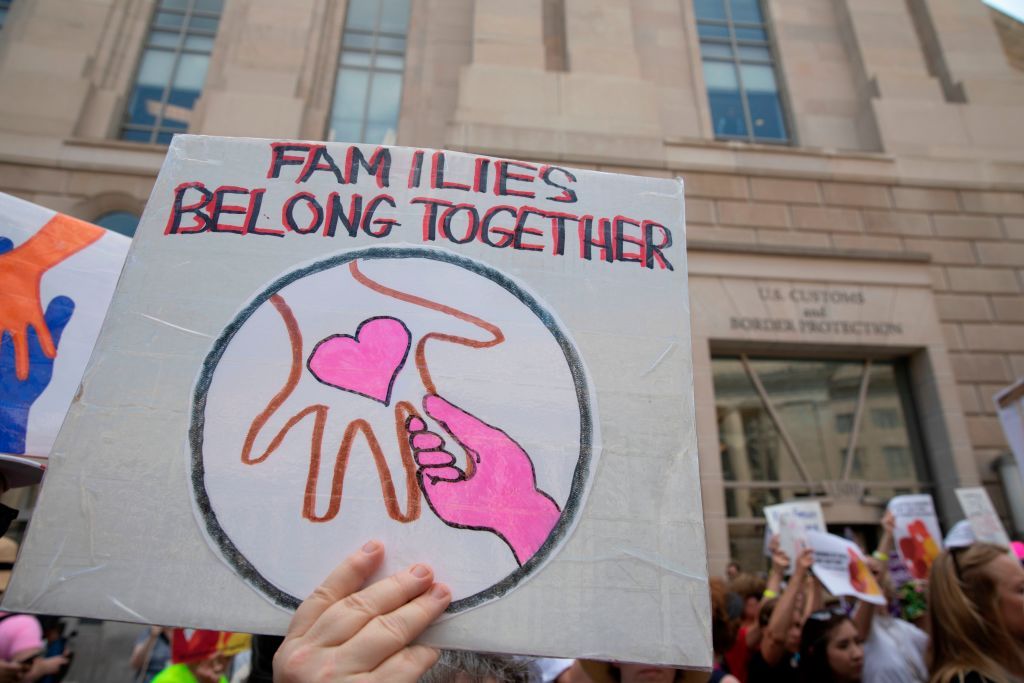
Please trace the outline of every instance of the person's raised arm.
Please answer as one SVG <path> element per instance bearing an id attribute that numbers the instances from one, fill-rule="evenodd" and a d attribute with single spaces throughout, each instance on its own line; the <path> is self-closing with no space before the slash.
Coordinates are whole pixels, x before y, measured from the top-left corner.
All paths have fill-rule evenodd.
<path id="1" fill-rule="evenodd" d="M 773 666 L 783 659 L 786 653 L 785 645 L 787 633 L 793 622 L 797 597 L 804 589 L 804 579 L 813 563 L 813 552 L 809 549 L 804 549 L 798 557 L 793 573 L 774 610 L 763 635 L 761 646 L 761 654 L 767 664 Z"/>
<path id="2" fill-rule="evenodd" d="M 432 570 L 425 565 L 418 564 L 364 588 L 363 584 L 381 565 L 384 555 L 383 545 L 370 541 L 335 569 L 321 585 L 299 606 L 273 662 L 275 683 L 339 683 L 358 680 L 362 682 L 379 681 L 414 682 L 435 663 L 439 653 L 433 648 L 410 644 L 448 607 L 452 594 L 445 585 L 434 583 Z"/>

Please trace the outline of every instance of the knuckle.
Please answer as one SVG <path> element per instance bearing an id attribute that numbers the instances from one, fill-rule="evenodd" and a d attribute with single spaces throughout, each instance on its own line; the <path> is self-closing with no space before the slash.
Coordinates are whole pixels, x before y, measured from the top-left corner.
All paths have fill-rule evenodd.
<path id="1" fill-rule="evenodd" d="M 341 601 L 346 610 L 354 612 L 358 614 L 370 617 L 376 616 L 378 613 L 376 606 L 361 592 L 357 592 L 349 595 Z"/>
<path id="2" fill-rule="evenodd" d="M 411 633 L 408 624 L 402 619 L 393 614 L 387 614 L 377 618 L 378 624 L 387 638 L 397 644 L 403 645 L 407 643 L 411 640 Z"/>

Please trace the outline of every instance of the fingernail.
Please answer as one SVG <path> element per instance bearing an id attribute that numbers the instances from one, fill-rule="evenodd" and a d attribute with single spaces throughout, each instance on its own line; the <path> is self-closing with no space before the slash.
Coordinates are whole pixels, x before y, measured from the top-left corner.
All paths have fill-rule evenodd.
<path id="1" fill-rule="evenodd" d="M 362 548 L 363 553 L 371 554 L 377 551 L 381 547 L 379 542 L 374 541 L 368 541 Z"/>
<path id="2" fill-rule="evenodd" d="M 436 599 L 441 600 L 447 600 L 450 596 L 450 590 L 445 584 L 436 583 L 430 588 L 429 594 Z"/>
<path id="3" fill-rule="evenodd" d="M 422 564 L 417 564 L 412 566 L 409 570 L 412 575 L 418 578 L 425 578 L 430 575 L 430 569 L 426 566 Z"/>

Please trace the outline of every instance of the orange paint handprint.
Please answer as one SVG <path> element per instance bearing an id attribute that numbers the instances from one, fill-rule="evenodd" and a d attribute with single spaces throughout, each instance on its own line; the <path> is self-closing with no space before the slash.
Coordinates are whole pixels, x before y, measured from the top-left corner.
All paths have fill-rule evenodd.
<path id="1" fill-rule="evenodd" d="M 26 242 L 14 249 L 0 255 L 0 337 L 9 333 L 14 348 L 16 377 L 23 382 L 29 377 L 29 355 L 28 332 L 30 327 L 34 329 L 42 351 L 49 358 L 55 358 L 56 349 L 44 317 L 40 294 L 40 283 L 44 272 L 101 238 L 105 232 L 102 228 L 58 213 Z"/>

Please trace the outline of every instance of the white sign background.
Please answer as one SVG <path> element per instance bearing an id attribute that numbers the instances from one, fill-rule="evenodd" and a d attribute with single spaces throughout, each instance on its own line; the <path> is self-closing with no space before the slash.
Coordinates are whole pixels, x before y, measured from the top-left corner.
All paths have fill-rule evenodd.
<path id="1" fill-rule="evenodd" d="M 1010 540 L 1003 526 L 985 489 L 981 487 L 956 488 L 955 493 L 977 541 L 992 543 L 1009 547 Z"/>
<path id="2" fill-rule="evenodd" d="M 277 178 L 268 177 L 273 141 L 176 136 L 143 216 L 112 305 L 83 382 L 81 401 L 74 402 L 54 447 L 48 479 L 4 603 L 9 609 L 261 633 L 283 633 L 291 615 L 252 587 L 213 549 L 193 513 L 187 444 L 196 379 L 217 338 L 252 298 L 285 272 L 353 249 L 403 245 L 440 248 L 479 262 L 523 285 L 559 319 L 575 344 L 592 381 L 602 451 L 574 531 L 547 563 L 501 598 L 455 615 L 429 629 L 422 641 L 440 647 L 559 656 L 583 656 L 707 668 L 711 663 L 709 596 L 694 417 L 682 186 L 679 181 L 574 170 L 554 176 L 576 193 L 575 203 L 554 201 L 561 191 L 540 181 L 541 164 L 513 166 L 527 181 L 507 177 L 508 188 L 534 196 L 496 195 L 495 163 L 481 192 L 453 188 L 455 180 L 470 186 L 482 157 L 445 152 L 445 183 L 436 183 L 433 151 L 391 147 L 390 184 L 384 189 L 365 171 L 354 184 L 344 184 L 328 169 L 300 181 L 301 163 L 284 166 Z M 539 249 L 496 248 L 477 238 L 461 244 L 441 234 L 424 234 L 424 206 L 413 202 L 418 196 L 476 205 L 481 211 L 498 204 L 601 217 L 627 216 L 666 225 L 673 239 L 661 255 L 673 266 L 600 258 L 614 253 L 591 244 L 589 260 L 575 222 L 567 225 L 560 254 L 553 220 L 534 216 L 520 237 Z M 167 234 L 177 188 L 184 183 L 266 189 L 254 224 L 262 230 L 282 229 L 283 237 L 210 231 Z M 333 237 L 283 228 L 282 205 L 301 191 L 325 200 L 338 191 L 347 210 L 351 194 L 390 194 L 395 204 L 378 212 L 399 221 L 385 237 L 339 227 Z M 543 401 L 545 389 L 509 367 L 487 386 L 495 401 L 471 406 L 510 434 L 536 411 L 515 415 L 524 396 Z M 443 556 L 408 552 L 399 534 L 385 538 L 388 573 L 420 561 L 438 565 L 440 582 L 450 580 Z M 368 539 L 353 528 L 322 548 L 324 567 Z M 356 148 L 369 160 L 377 149 L 330 142 L 324 147 L 340 165 Z M 367 458 L 352 452 L 353 482 Z M 370 506 L 381 507 L 379 484 L 374 479 Z M 224 204 L 246 206 L 246 196 L 228 195 Z M 242 225 L 245 215 L 223 215 L 222 223 Z M 308 430 L 305 450 L 296 467 L 308 468 Z M 627 242 L 611 248 L 636 253 L 637 245 Z M 605 629 L 578 628 L 580 623 L 616 625 Z M 416 158 L 426 160 L 417 185 Z M 506 228 L 515 222 L 507 213 L 498 222 Z M 343 505 L 357 498 L 354 487 L 346 494 Z M 544 482 L 555 493 L 565 483 Z"/>
<path id="3" fill-rule="evenodd" d="M 806 532 L 812 531 L 827 533 L 827 529 L 820 503 L 816 501 L 798 501 L 764 507 L 764 513 L 771 533 L 779 535 L 779 547 L 790 559 L 788 574 L 794 569 L 799 553 L 807 546 Z"/>
<path id="4" fill-rule="evenodd" d="M 864 555 L 856 544 L 832 534 L 808 531 L 807 540 L 814 553 L 813 573 L 822 583 L 828 591 L 834 595 L 851 596 L 876 605 L 886 605 L 885 597 L 866 564 Z M 860 584 L 854 585 L 853 575 Z"/>

